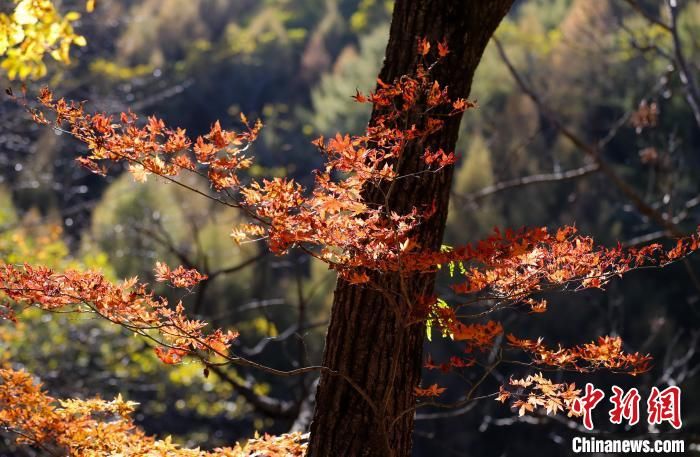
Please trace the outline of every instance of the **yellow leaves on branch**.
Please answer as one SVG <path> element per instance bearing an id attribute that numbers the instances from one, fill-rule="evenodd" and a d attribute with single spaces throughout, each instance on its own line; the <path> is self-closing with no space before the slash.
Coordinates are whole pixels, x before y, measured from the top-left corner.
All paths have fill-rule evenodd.
<path id="1" fill-rule="evenodd" d="M 242 223 L 232 229 L 230 236 L 234 242 L 238 245 L 248 241 L 254 241 L 263 238 L 265 235 L 266 231 L 264 227 L 256 224 Z"/>
<path id="2" fill-rule="evenodd" d="M 69 52 L 72 45 L 85 46 L 86 42 L 84 37 L 76 34 L 73 28 L 73 24 L 80 19 L 80 14 L 74 11 L 61 15 L 51 0 L 14 0 L 15 6 L 14 11 L 10 14 L 0 13 L 0 56 L 5 56 L 0 64 L 6 71 L 10 79 L 37 79 L 43 77 L 47 70 L 44 61 L 45 54 L 49 54 L 53 59 L 66 64 L 70 62 Z M 94 2 L 88 2 L 88 11 Z"/>
<path id="3" fill-rule="evenodd" d="M 242 457 L 256 455 L 294 457 L 300 457 L 305 454 L 306 444 L 301 434 L 295 433 L 278 436 L 255 437 L 243 445 L 237 444 L 233 447 L 215 449 L 211 452 L 194 449 L 185 449 L 174 443 L 169 437 L 163 440 L 147 435 L 134 424 L 132 416 L 136 403 L 125 401 L 119 396 L 111 401 L 96 399 L 81 400 L 77 399 L 57 400 L 47 395 L 28 373 L 7 368 L 0 368 L 0 428 L 15 434 L 18 443 L 36 446 L 49 451 L 53 455 L 65 455 L 85 457 L 101 457 L 107 455 L 141 456 L 204 457 Z"/>

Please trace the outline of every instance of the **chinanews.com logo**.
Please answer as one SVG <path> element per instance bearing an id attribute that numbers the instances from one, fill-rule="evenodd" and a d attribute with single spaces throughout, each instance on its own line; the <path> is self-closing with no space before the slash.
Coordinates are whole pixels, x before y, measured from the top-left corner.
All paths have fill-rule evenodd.
<path id="1" fill-rule="evenodd" d="M 580 453 L 685 453 L 685 440 L 671 439 L 608 439 L 578 436 L 572 439 L 572 452 Z M 650 428 L 667 423 L 676 430 L 680 430 L 682 426 L 681 407 L 681 389 L 677 386 L 671 386 L 663 390 L 653 386 L 646 400 L 645 419 Z M 607 413 L 610 422 L 617 425 L 624 424 L 631 426 L 637 425 L 642 419 L 642 413 L 641 409 L 642 397 L 637 388 L 632 388 L 626 391 L 617 386 L 612 386 L 612 396 L 608 399 L 612 406 Z M 585 429 L 592 431 L 594 427 L 592 412 L 605 398 L 605 393 L 600 389 L 595 388 L 593 384 L 589 383 L 585 387 L 583 396 L 575 401 L 573 408 L 574 412 L 581 415 Z"/>

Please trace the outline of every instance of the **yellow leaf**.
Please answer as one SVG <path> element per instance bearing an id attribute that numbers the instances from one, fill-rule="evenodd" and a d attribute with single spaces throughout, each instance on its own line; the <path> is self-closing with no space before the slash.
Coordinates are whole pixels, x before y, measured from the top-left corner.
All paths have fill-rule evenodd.
<path id="1" fill-rule="evenodd" d="M 75 11 L 71 11 L 65 14 L 65 20 L 72 22 L 79 20 L 81 16 L 80 13 L 79 13 Z"/>
<path id="2" fill-rule="evenodd" d="M 23 25 L 30 25 L 38 23 L 38 18 L 36 14 L 35 8 L 32 0 L 22 0 L 15 9 L 13 16 L 14 21 L 18 24 Z"/>

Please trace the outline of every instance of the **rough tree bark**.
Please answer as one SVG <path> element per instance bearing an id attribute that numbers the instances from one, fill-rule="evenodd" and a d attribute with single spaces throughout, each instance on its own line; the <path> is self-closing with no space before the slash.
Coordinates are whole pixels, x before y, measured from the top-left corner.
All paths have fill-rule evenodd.
<path id="1" fill-rule="evenodd" d="M 316 405 L 312 424 L 309 453 L 313 457 L 376 457 L 380 456 L 405 457 L 411 454 L 413 419 L 413 412 L 401 414 L 415 405 L 414 388 L 420 381 L 424 329 L 419 325 L 406 326 L 400 315 L 408 315 L 411 304 L 401 297 L 419 297 L 433 294 L 434 274 L 423 275 L 401 285 L 396 275 L 386 274 L 374 279 L 385 293 L 339 280 L 335 291 L 330 325 L 327 333 L 323 365 L 350 377 L 368 396 L 375 408 L 345 379 L 322 373 L 316 396 Z M 435 68 L 434 76 L 442 86 L 448 85 L 451 98 L 468 97 L 475 69 L 492 34 L 510 7 L 514 0 L 396 0 L 386 55 L 380 78 L 388 82 L 413 71 L 418 60 L 417 39 L 424 37 L 434 43 L 446 37 L 450 50 L 448 57 Z M 395 182 L 388 200 L 391 209 L 400 213 L 436 202 L 436 214 L 421 225 L 417 234 L 419 245 L 436 250 L 440 247 L 446 220 L 453 169 L 449 167 L 438 173 L 427 173 Z M 420 147 L 407 147 L 398 163 L 399 176 L 423 171 L 425 165 L 421 157 L 425 147 L 453 152 L 458 134 L 460 116 L 449 119 L 444 128 Z M 365 197 L 372 203 L 385 203 L 385 195 L 379 189 L 365 189 Z M 397 298 L 390 303 L 386 296 Z M 401 309 L 396 313 L 397 302 Z"/>

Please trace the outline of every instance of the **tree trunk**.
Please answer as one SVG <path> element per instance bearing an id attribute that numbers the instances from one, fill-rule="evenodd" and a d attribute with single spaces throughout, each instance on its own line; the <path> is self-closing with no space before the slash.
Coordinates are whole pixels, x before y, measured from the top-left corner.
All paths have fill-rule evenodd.
<path id="1" fill-rule="evenodd" d="M 352 379 L 354 386 L 343 377 L 322 373 L 316 396 L 316 405 L 311 430 L 309 453 L 312 457 L 387 457 L 410 456 L 414 414 L 410 410 L 415 404 L 414 389 L 420 382 L 424 328 L 420 325 L 407 326 L 396 314 L 396 303 L 390 304 L 386 296 L 419 298 L 432 295 L 435 274 L 423 274 L 401 284 L 395 273 L 372 278 L 379 283 L 384 293 L 358 285 L 351 285 L 341 279 L 337 283 L 325 348 L 323 365 Z M 419 38 L 428 38 L 433 44 L 446 38 L 451 53 L 435 69 L 433 75 L 442 86 L 448 86 L 451 98 L 468 97 L 475 69 L 493 32 L 511 6 L 513 0 L 396 0 L 386 55 L 380 78 L 388 82 L 413 71 L 418 60 L 417 43 Z M 427 249 L 439 249 L 445 225 L 453 169 L 449 166 L 438 173 L 426 173 L 395 182 L 388 200 L 391 210 L 401 213 L 435 203 L 436 214 L 418 227 L 417 242 Z M 454 151 L 461 115 L 447 119 L 445 127 L 421 146 L 406 147 L 397 165 L 399 175 L 410 175 L 426 168 L 422 156 L 425 147 Z M 364 197 L 374 203 L 385 203 L 385 197 L 379 190 L 367 188 Z M 403 313 L 408 314 L 412 304 L 398 298 Z M 357 391 L 361 388 L 368 399 Z"/>

